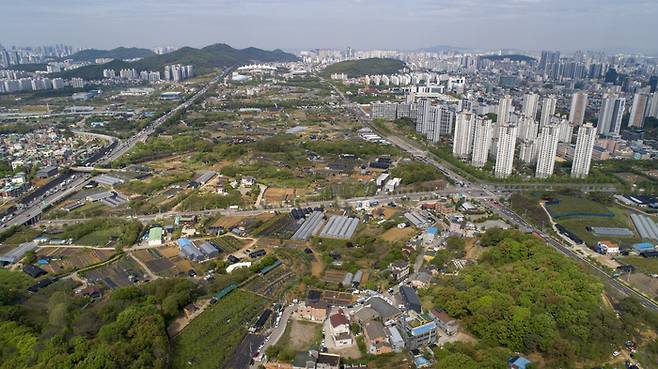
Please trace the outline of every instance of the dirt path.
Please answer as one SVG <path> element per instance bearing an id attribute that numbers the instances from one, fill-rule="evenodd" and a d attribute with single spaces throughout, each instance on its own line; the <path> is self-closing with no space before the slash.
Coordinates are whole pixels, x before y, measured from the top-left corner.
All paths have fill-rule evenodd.
<path id="1" fill-rule="evenodd" d="M 321 257 L 318 257 L 314 249 L 313 251 L 313 260 L 311 263 L 311 272 L 314 277 L 319 278 L 321 277 L 325 267 L 324 263 Z"/>
<path id="2" fill-rule="evenodd" d="M 129 256 L 144 269 L 151 279 L 151 280 L 155 280 L 161 277 L 158 276 L 149 269 L 147 265 L 138 258 L 131 253 L 128 253 Z"/>
<path id="3" fill-rule="evenodd" d="M 260 205 L 264 196 L 265 192 L 266 191 L 268 187 L 265 185 L 260 184 L 258 185 L 260 190 L 259 194 L 255 203 L 255 207 L 260 207 Z"/>
<path id="4" fill-rule="evenodd" d="M 167 328 L 168 337 L 172 338 L 179 334 L 191 321 L 202 313 L 206 308 L 210 306 L 210 299 L 204 299 L 196 302 L 197 305 L 200 305 L 198 310 L 193 313 L 188 317 L 187 315 L 183 315 L 175 319 Z"/>

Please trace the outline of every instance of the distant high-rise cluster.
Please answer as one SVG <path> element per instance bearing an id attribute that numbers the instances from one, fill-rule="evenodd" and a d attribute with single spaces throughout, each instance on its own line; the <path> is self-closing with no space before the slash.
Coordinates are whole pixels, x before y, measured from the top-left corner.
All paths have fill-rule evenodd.
<path id="1" fill-rule="evenodd" d="M 174 65 L 168 65 L 164 67 L 164 79 L 167 81 L 172 81 L 176 82 L 184 80 L 190 78 L 194 76 L 194 71 L 192 65 L 184 65 L 176 64 Z"/>
<path id="2" fill-rule="evenodd" d="M 497 119 L 495 123 L 483 116 L 479 116 L 465 110 L 457 114 L 453 142 L 453 156 L 466 160 L 470 158 L 470 162 L 474 167 L 483 168 L 491 157 L 495 158 L 494 175 L 498 178 L 506 178 L 513 174 L 516 154 L 524 165 L 535 165 L 535 178 L 548 178 L 554 174 L 556 158 L 561 145 L 572 147 L 574 127 L 579 127 L 575 152 L 579 159 L 573 163 L 572 176 L 581 178 L 589 173 L 589 168 L 597 130 L 590 124 L 583 124 L 588 95 L 579 91 L 572 95 L 569 117 L 556 115 L 557 97 L 549 96 L 542 99 L 540 121 L 536 120 L 539 110 L 540 96 L 534 93 L 528 93 L 523 98 L 520 111 L 514 111 L 512 97 L 506 94 L 500 98 L 496 110 Z"/>
<path id="3" fill-rule="evenodd" d="M 135 68 L 131 69 L 121 69 L 117 75 L 116 71 L 112 69 L 103 69 L 103 77 L 107 79 L 113 79 L 118 78 L 122 80 L 138 80 L 152 82 L 157 82 L 161 80 L 160 72 L 156 71 L 142 71 L 138 72 Z"/>

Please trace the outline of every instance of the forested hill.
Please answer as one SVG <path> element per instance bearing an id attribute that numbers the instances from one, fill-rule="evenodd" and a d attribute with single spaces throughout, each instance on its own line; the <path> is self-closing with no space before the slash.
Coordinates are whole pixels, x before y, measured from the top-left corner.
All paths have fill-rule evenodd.
<path id="1" fill-rule="evenodd" d="M 188 47 L 184 47 L 173 52 L 165 54 L 149 56 L 134 62 L 127 62 L 120 60 L 115 60 L 109 63 L 100 65 L 91 65 L 62 73 L 61 76 L 66 78 L 79 77 L 89 80 L 102 78 L 103 69 L 113 69 L 118 70 L 126 68 L 133 68 L 139 71 L 162 71 L 165 65 L 176 64 L 193 64 L 196 75 L 208 73 L 216 68 L 246 64 L 253 62 L 280 62 L 297 61 L 297 56 L 278 50 L 269 51 L 256 48 L 237 49 L 225 44 L 215 44 L 199 49 Z"/>
<path id="2" fill-rule="evenodd" d="M 489 361 L 493 357 L 509 355 L 515 352 L 541 355 L 548 368 L 571 368 L 583 363 L 606 363 L 612 352 L 623 345 L 623 341 L 631 338 L 647 345 L 637 331 L 652 325 L 651 330 L 658 328 L 658 317 L 647 315 L 645 322 L 640 322 L 642 310 L 634 300 L 621 300 L 615 306 L 621 318 L 617 317 L 610 305 L 603 302 L 603 285 L 599 280 L 584 271 L 575 263 L 535 237 L 515 231 L 492 230 L 485 233 L 480 242 L 489 249 L 477 265 L 463 269 L 458 276 L 448 277 L 440 284 L 424 292 L 427 300 L 446 310 L 448 314 L 462 320 L 466 329 L 479 339 L 480 345 L 476 350 L 454 348 L 440 353 L 437 368 L 492 368 L 497 366 Z"/>
<path id="3" fill-rule="evenodd" d="M 344 73 L 349 77 L 358 77 L 366 75 L 387 74 L 393 74 L 398 72 L 405 67 L 405 63 L 397 59 L 383 58 L 367 58 L 369 59 L 350 60 L 336 63 L 328 66 L 323 70 L 322 74 L 326 76 L 336 73 Z"/>
<path id="4" fill-rule="evenodd" d="M 121 47 L 109 50 L 88 49 L 80 51 L 66 58 L 78 61 L 93 61 L 98 58 L 128 59 L 142 58 L 157 55 L 150 49 L 130 47 L 132 48 Z"/>

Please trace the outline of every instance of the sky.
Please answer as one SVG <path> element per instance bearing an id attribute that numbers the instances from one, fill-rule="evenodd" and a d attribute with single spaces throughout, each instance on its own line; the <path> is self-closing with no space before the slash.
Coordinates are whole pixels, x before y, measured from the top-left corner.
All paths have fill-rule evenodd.
<path id="1" fill-rule="evenodd" d="M 220 42 L 241 48 L 252 46 L 268 49 L 280 48 L 291 51 L 315 48 L 393 49 L 410 50 L 441 45 L 481 49 L 516 49 L 529 50 L 552 49 L 565 51 L 598 50 L 658 53 L 658 0 L 250 0 L 0 0 L 0 44 L 30 46 L 62 43 L 85 48 L 111 48 L 119 46 L 153 47 L 170 45 L 199 47 Z"/>

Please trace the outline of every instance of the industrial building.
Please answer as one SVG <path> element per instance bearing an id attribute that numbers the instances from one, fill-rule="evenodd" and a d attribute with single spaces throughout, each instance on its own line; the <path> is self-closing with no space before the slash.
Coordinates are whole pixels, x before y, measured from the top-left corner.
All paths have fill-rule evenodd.
<path id="1" fill-rule="evenodd" d="M 113 186 L 124 183 L 125 181 L 119 178 L 104 174 L 100 174 L 100 175 L 94 177 L 93 180 L 97 183 L 102 185 Z"/>

